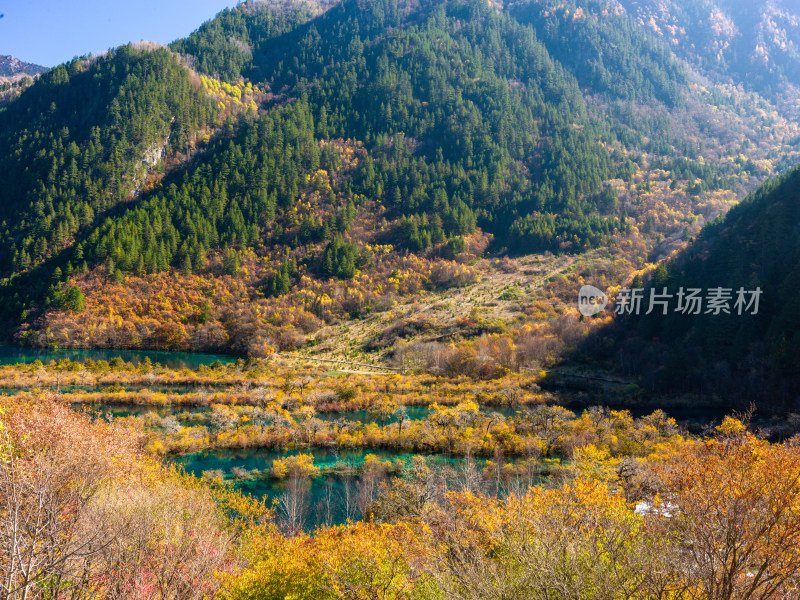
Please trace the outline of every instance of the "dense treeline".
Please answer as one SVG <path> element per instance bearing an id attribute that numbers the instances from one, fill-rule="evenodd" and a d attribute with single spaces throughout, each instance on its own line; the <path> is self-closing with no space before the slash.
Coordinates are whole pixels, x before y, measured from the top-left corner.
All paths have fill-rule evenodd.
<path id="1" fill-rule="evenodd" d="M 576 76 L 582 87 L 624 100 L 643 103 L 654 99 L 669 105 L 681 102 L 681 90 L 685 80 L 685 73 L 668 48 L 648 33 L 626 13 L 615 10 L 606 0 L 585 0 L 581 2 L 525 2 L 512 7 L 512 14 L 522 22 L 531 24 L 546 45 L 550 54 Z"/>
<path id="2" fill-rule="evenodd" d="M 189 74 L 167 50 L 140 51 L 126 45 L 95 61 L 75 59 L 46 73 L 0 115 L 0 169 L 5 174 L 0 199 L 0 276 L 24 271 L 68 245 L 80 231 L 87 231 L 105 211 L 125 200 L 143 183 L 148 170 L 157 164 L 166 151 L 181 151 L 198 130 L 215 121 L 215 108 L 212 102 L 192 85 Z"/>
<path id="3" fill-rule="evenodd" d="M 106 262 L 112 275 L 116 269 L 141 275 L 167 270 L 171 266 L 190 272 L 205 267 L 207 251 L 213 248 L 255 246 L 274 225 L 275 211 L 292 207 L 298 196 L 298 188 L 304 185 L 305 174 L 319 167 L 320 147 L 313 137 L 313 122 L 306 104 L 298 102 L 285 109 L 275 110 L 253 122 L 242 121 L 234 139 L 221 139 L 212 144 L 202 164 L 185 174 L 176 182 L 157 192 L 120 218 L 107 221 L 90 235 L 81 249 L 80 245 L 76 250 L 95 263 Z M 235 271 L 235 264 L 228 269 Z"/>
<path id="4" fill-rule="evenodd" d="M 589 118 L 575 79 L 552 60 L 530 29 L 478 3 L 456 2 L 411 8 L 393 1 L 371 3 L 365 7 L 350 2 L 333 8 L 317 19 L 282 36 L 261 40 L 252 56 L 251 77 L 269 82 L 274 89 L 306 89 L 314 112 L 317 136 L 359 138 L 374 146 L 374 162 L 366 163 L 360 189 L 368 196 L 381 198 L 399 216 L 413 218 L 419 232 L 401 228 L 394 240 L 418 252 L 446 237 L 468 234 L 478 223 L 492 231 L 504 232 L 518 216 L 533 213 L 546 235 L 518 235 L 517 250 L 560 249 L 560 243 L 577 241 L 580 248 L 616 229 L 615 220 L 600 223 L 584 220 L 584 213 L 597 211 L 597 206 L 583 198 L 611 174 L 609 157 L 594 142 L 601 134 Z M 203 46 L 212 54 L 223 51 L 228 37 L 243 38 L 251 17 L 235 10 L 204 29 Z M 555 213 L 568 213 L 556 222 L 550 216 Z M 535 232 L 534 228 L 520 228 L 519 232 Z"/>
<path id="5" fill-rule="evenodd" d="M 237 529 L 245 525 L 245 513 L 257 504 L 227 492 L 217 493 L 143 455 L 135 433 L 95 422 L 48 396 L 28 401 L 3 397 L 0 407 L 0 496 L 9 503 L 0 516 L 5 553 L 0 565 L 0 593 L 9 600 L 65 597 L 130 598 L 134 597 L 198 599 L 212 597 L 219 587 L 211 573 L 224 570 L 236 553 Z"/>
<path id="6" fill-rule="evenodd" d="M 243 7 L 236 9 L 225 9 L 213 19 L 205 23 L 195 32 L 185 39 L 178 40 L 171 45 L 171 49 L 182 54 L 192 56 L 196 61 L 195 68 L 229 83 L 238 79 L 250 69 L 254 52 L 258 54 L 260 44 L 287 32 L 308 19 L 316 12 L 312 3 L 301 7 L 289 7 L 285 10 L 263 10 L 258 7 Z"/>
<path id="7" fill-rule="evenodd" d="M 375 146 L 374 164 L 367 164 L 360 182 L 365 195 L 382 198 L 398 215 L 426 217 L 431 225 L 417 228 L 426 231 L 410 243 L 412 250 L 429 246 L 437 237 L 468 234 L 476 223 L 501 236 L 503 244 L 510 224 L 522 214 L 541 221 L 549 236 L 522 236 L 516 250 L 559 250 L 559 241 L 588 229 L 600 237 L 617 224 L 611 221 L 598 228 L 583 216 L 599 208 L 585 198 L 612 174 L 610 157 L 595 141 L 604 134 L 589 117 L 575 78 L 554 61 L 532 31 L 481 2 L 423 3 L 416 8 L 394 0 L 377 0 L 364 6 L 346 2 L 287 35 L 264 45 L 264 54 L 256 56 L 258 74 L 278 87 L 307 88 L 309 100 L 314 107 L 318 133 L 324 136 L 355 137 Z M 561 213 L 564 223 L 548 220 L 546 213 Z M 443 228 L 431 222 L 437 217 L 443 221 Z M 589 239 L 579 239 L 579 246 L 588 245 Z"/>

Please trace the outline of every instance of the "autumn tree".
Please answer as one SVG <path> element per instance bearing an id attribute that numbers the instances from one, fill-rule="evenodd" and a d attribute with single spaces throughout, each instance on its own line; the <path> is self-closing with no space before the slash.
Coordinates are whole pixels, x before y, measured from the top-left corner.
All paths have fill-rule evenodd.
<path id="1" fill-rule="evenodd" d="M 741 422 L 728 417 L 718 428 L 718 437 L 688 446 L 654 468 L 661 482 L 659 501 L 648 516 L 651 534 L 681 540 L 670 557 L 684 575 L 688 589 L 684 597 L 691 598 L 702 597 L 717 600 L 761 600 L 792 597 L 800 584 L 800 446 L 794 442 L 771 444 L 748 433 Z"/>

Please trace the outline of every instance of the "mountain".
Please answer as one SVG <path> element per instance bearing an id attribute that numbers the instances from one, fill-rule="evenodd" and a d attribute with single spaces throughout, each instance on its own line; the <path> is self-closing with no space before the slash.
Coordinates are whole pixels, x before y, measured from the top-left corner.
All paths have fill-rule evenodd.
<path id="1" fill-rule="evenodd" d="M 188 72 L 165 50 L 140 51 L 128 46 L 94 61 L 74 60 L 70 65 L 61 65 L 46 73 L 0 114 L 0 139 L 5 147 L 15 149 L 0 155 L 0 167 L 7 175 L 0 197 L 0 218 L 4 234 L 0 246 L 2 274 L 19 273 L 68 246 L 81 231 L 93 226 L 96 219 L 120 203 L 131 199 L 145 182 L 148 173 L 165 152 L 185 152 L 188 146 L 215 117 L 215 102 L 193 86 Z"/>
<path id="2" fill-rule="evenodd" d="M 23 88 L 33 83 L 32 79 L 47 71 L 45 67 L 23 62 L 16 58 L 11 56 L 0 56 L 0 109 L 17 97 Z"/>
<path id="3" fill-rule="evenodd" d="M 47 71 L 47 68 L 30 63 L 24 62 L 12 56 L 4 55 L 0 57 L 0 78 L 10 78 L 18 76 L 28 76 L 33 77 Z"/>
<path id="4" fill-rule="evenodd" d="M 672 311 L 665 317 L 658 310 L 649 316 L 630 316 L 622 320 L 614 334 L 621 342 L 615 362 L 628 375 L 639 375 L 644 383 L 676 391 L 699 391 L 720 394 L 729 400 L 758 401 L 773 408 L 782 406 L 796 409 L 800 390 L 800 327 L 798 323 L 800 278 L 800 167 L 769 181 L 720 219 L 708 225 L 697 239 L 678 258 L 654 271 L 644 296 L 649 298 L 649 288 L 677 297 L 679 290 L 702 289 L 705 296 L 707 290 L 720 287 L 729 290 L 728 315 L 725 310 L 718 314 L 707 305 L 696 315 Z M 741 311 L 736 307 L 739 289 L 745 289 L 747 304 L 752 301 L 751 291 L 761 290 L 758 304 Z"/>
<path id="5" fill-rule="evenodd" d="M 616 264 L 632 264 L 648 253 L 667 254 L 758 184 L 796 159 L 800 132 L 784 105 L 762 91 L 744 91 L 707 77 L 621 6 L 600 1 L 489 3 L 478 0 L 346 0 L 340 3 L 252 2 L 225 11 L 170 47 L 124 46 L 103 57 L 75 59 L 46 73 L 0 111 L 0 169 L 9 175 L 0 192 L 0 320 L 17 340 L 39 345 L 186 348 L 258 355 L 322 343 L 322 332 L 372 315 L 389 314 L 394 303 L 443 293 L 486 277 L 484 253 L 580 255 L 613 247 L 621 254 Z"/>
<path id="6" fill-rule="evenodd" d="M 764 0 L 757 2 L 741 2 L 737 0 L 619 0 L 620 5 L 633 16 L 642 27 L 650 30 L 672 48 L 676 54 L 696 65 L 706 72 L 729 79 L 737 84 L 771 93 L 779 92 L 783 86 L 800 87 L 800 10 L 796 4 L 787 0 Z"/>
<path id="7" fill-rule="evenodd" d="M 205 23 L 187 38 L 174 42 L 171 46 L 174 51 L 190 58 L 191 65 L 200 71 L 229 83 L 240 78 L 246 66 L 252 63 L 253 54 L 261 44 L 321 14 L 334 3 L 327 0 L 320 1 L 308 0 L 252 0 L 234 9 L 225 9 L 213 19 Z"/>

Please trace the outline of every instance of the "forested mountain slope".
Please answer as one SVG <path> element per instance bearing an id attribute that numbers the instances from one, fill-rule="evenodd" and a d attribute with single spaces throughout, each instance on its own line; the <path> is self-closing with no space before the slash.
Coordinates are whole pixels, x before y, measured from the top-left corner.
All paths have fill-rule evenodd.
<path id="1" fill-rule="evenodd" d="M 235 82 L 250 68 L 254 56 L 263 53 L 261 46 L 270 40 L 291 30 L 309 19 L 322 13 L 333 2 L 290 0 L 284 3 L 276 1 L 244 3 L 235 9 L 225 9 L 185 39 L 178 40 L 171 45 L 172 50 L 184 56 L 192 57 L 192 66 L 196 69 L 228 83 Z"/>
<path id="2" fill-rule="evenodd" d="M 466 266 L 486 252 L 581 254 L 593 248 L 619 248 L 633 265 L 647 249 L 669 254 L 704 223 L 794 156 L 798 128 L 762 96 L 692 83 L 698 74 L 619 6 L 585 0 L 577 6 L 519 2 L 504 7 L 475 0 L 346 0 L 340 3 L 248 3 L 224 12 L 169 48 L 123 47 L 103 57 L 77 60 L 50 71 L 0 113 L 0 169 L 12 175 L 0 194 L 2 321 L 17 339 L 38 344 L 186 348 L 256 354 L 304 345 L 323 325 L 388 310 L 396 300 L 478 280 L 482 266 Z"/>
<path id="3" fill-rule="evenodd" d="M 318 136 L 354 138 L 379 147 L 401 134 L 406 140 L 396 145 L 397 158 L 375 151 L 375 164 L 362 179 L 358 190 L 371 197 L 380 197 L 400 215 L 411 219 L 421 232 L 411 249 L 425 249 L 436 228 L 421 223 L 437 214 L 444 222 L 445 235 L 469 233 L 476 219 L 492 233 L 505 232 L 518 217 L 543 212 L 527 230 L 517 226 L 515 243 L 531 245 L 530 250 L 546 249 L 574 236 L 580 244 L 596 242 L 619 225 L 614 221 L 588 220 L 588 213 L 597 213 L 597 203 L 586 196 L 614 174 L 606 150 L 597 143 L 604 133 L 589 116 L 574 78 L 550 58 L 532 32 L 491 7 L 478 2 L 421 3 L 389 2 L 344 2 L 284 36 L 257 46 L 247 76 L 269 83 L 273 90 L 305 90 L 316 120 Z"/>
<path id="4" fill-rule="evenodd" d="M 643 102 L 655 99 L 671 106 L 682 102 L 688 75 L 667 46 L 651 35 L 625 11 L 617 10 L 606 0 L 586 0 L 577 4 L 544 0 L 533 2 L 508 2 L 509 12 L 521 22 L 530 24 L 541 38 L 551 55 L 574 74 L 582 87 L 614 98 Z"/>
<path id="5" fill-rule="evenodd" d="M 0 114 L 0 143 L 5 150 L 0 156 L 0 168 L 5 175 L 0 195 L 0 217 L 3 231 L 0 237 L 0 263 L 4 275 L 23 271 L 52 253 L 60 251 L 81 231 L 93 227 L 96 216 L 131 198 L 140 188 L 150 167 L 158 163 L 166 151 L 184 151 L 189 142 L 215 119 L 215 104 L 192 85 L 188 72 L 165 50 L 138 51 L 130 47 L 124 47 L 90 65 L 77 59 L 69 65 L 61 65 L 46 74 L 17 101 Z"/>
<path id="6" fill-rule="evenodd" d="M 782 401 L 792 405 L 800 387 L 800 328 L 798 324 L 800 275 L 800 167 L 768 182 L 719 220 L 707 226 L 697 240 L 676 260 L 654 271 L 648 286 L 661 292 L 665 286 L 675 298 L 680 289 L 698 288 L 704 291 L 720 287 L 730 290 L 729 314 L 716 314 L 705 305 L 697 316 L 671 311 L 664 317 L 658 310 L 647 316 L 631 316 L 622 320 L 615 334 L 623 339 L 615 361 L 626 373 L 639 375 L 648 383 L 675 390 L 701 390 L 708 393 L 724 393 L 727 398 L 759 398 L 773 406 Z M 735 304 L 740 287 L 746 291 L 761 290 L 756 315 L 754 306 L 740 313 Z"/>

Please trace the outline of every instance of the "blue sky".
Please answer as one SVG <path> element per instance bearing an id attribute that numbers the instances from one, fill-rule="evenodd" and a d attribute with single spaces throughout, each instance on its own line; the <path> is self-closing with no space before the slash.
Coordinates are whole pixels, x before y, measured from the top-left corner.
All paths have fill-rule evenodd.
<path id="1" fill-rule="evenodd" d="M 12 55 L 24 61 L 51 67 L 75 57 L 91 53 L 97 54 L 119 45 L 144 39 L 167 43 L 187 35 L 224 8 L 236 5 L 236 1 L 220 0 L 0 0 L 0 46 L 0 55 Z"/>

